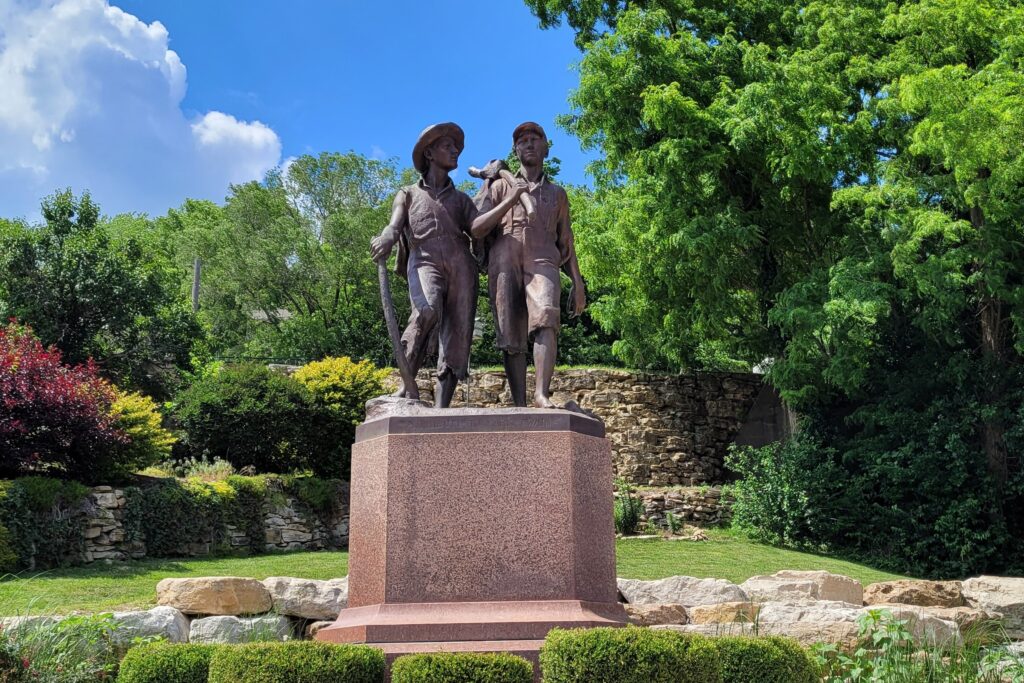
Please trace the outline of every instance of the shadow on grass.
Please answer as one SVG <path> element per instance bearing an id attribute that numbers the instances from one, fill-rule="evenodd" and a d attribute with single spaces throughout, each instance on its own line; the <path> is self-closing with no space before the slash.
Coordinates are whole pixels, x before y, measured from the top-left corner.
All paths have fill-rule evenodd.
<path id="1" fill-rule="evenodd" d="M 141 576 L 156 571 L 166 571 L 185 572 L 190 571 L 190 567 L 181 563 L 180 559 L 126 561 L 108 565 L 104 564 L 73 567 L 58 568 L 38 571 L 27 570 L 14 574 L 7 574 L 0 578 L 0 583 L 4 583 L 16 581 L 44 581 L 50 579 L 61 579 L 70 578 L 77 579 L 100 578 L 109 578 L 113 575 L 127 577 Z"/>

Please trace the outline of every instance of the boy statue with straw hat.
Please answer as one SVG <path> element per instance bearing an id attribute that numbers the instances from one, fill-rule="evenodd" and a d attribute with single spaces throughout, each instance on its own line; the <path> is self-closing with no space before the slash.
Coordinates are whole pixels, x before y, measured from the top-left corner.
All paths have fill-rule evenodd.
<path id="1" fill-rule="evenodd" d="M 413 165 L 422 176 L 418 183 L 400 189 L 395 199 L 390 222 L 370 244 L 374 261 L 386 260 L 395 246 L 399 244 L 397 272 L 407 279 L 412 308 L 409 321 L 401 340 L 406 361 L 413 377 L 423 364 L 431 334 L 438 328 L 438 367 L 434 406 L 449 407 L 458 381 L 467 378 L 477 296 L 478 267 L 470 248 L 470 235 L 489 232 L 528 187 L 524 181 L 512 187 L 504 199 L 482 214 L 468 195 L 456 189 L 448 174 L 456 168 L 464 145 L 464 132 L 456 123 L 440 123 L 428 127 L 420 134 L 412 153 Z M 418 388 L 403 384 L 397 395 L 418 399 Z"/>

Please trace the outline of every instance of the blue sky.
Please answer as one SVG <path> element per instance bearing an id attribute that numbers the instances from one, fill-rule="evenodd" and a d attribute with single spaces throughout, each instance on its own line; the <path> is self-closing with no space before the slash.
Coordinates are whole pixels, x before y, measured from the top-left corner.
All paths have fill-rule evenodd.
<path id="1" fill-rule="evenodd" d="M 133 211 L 161 214 L 188 196 L 222 200 L 230 182 L 249 180 L 292 157 L 307 153 L 351 150 L 374 157 L 396 157 L 405 165 L 418 132 L 429 123 L 451 119 L 463 125 L 468 139 L 456 179 L 466 179 L 465 168 L 508 153 L 512 128 L 525 119 L 543 124 L 563 165 L 562 181 L 585 183 L 586 156 L 575 139 L 555 126 L 555 116 L 568 111 L 567 96 L 579 79 L 572 66 L 580 58 L 567 28 L 543 31 L 520 0 L 355 1 L 238 1 L 100 0 L 0 0 L 0 91 L 11 95 L 0 107 L 0 185 L 0 216 L 36 216 L 39 198 L 61 186 L 91 190 L 106 214 Z"/>

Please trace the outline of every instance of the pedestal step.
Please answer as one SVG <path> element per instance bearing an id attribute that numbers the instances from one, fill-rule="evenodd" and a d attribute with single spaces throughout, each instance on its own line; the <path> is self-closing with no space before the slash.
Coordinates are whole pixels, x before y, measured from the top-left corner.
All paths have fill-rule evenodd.
<path id="1" fill-rule="evenodd" d="M 344 609 L 334 624 L 319 631 L 318 639 L 333 642 L 377 644 L 381 643 L 471 641 L 503 641 L 542 640 L 552 628 L 584 628 L 622 625 L 626 620 L 624 609 L 619 603 L 601 603 L 573 600 L 554 601 L 519 601 L 440 603 L 389 603 Z"/>

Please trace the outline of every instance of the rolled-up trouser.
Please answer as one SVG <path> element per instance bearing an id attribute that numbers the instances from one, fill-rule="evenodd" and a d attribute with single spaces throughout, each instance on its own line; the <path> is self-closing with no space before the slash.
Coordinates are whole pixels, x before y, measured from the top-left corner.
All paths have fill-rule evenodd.
<path id="1" fill-rule="evenodd" d="M 527 254 L 521 241 L 510 235 L 503 235 L 494 242 L 488 255 L 488 289 L 495 324 L 497 347 L 508 353 L 526 353 L 529 335 L 542 328 L 550 328 L 558 331 L 560 324 L 560 300 L 561 282 L 558 267 L 547 257 Z"/>
<path id="2" fill-rule="evenodd" d="M 454 239 L 439 239 L 422 243 L 411 248 L 408 267 L 408 283 L 412 310 L 402 341 L 411 368 L 415 373 L 422 365 L 429 345 L 430 337 L 436 326 L 438 334 L 438 377 L 450 371 L 460 380 L 468 376 L 469 358 L 478 291 L 478 268 L 466 241 Z"/>

